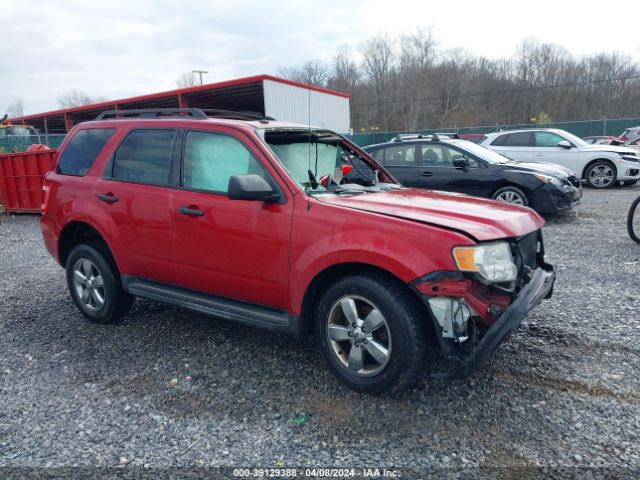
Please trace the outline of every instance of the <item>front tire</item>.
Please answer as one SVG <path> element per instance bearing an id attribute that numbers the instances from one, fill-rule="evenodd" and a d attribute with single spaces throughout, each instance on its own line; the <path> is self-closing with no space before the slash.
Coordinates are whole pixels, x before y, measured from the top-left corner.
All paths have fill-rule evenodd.
<path id="1" fill-rule="evenodd" d="M 66 267 L 66 274 L 69 291 L 74 302 L 83 315 L 92 322 L 100 324 L 116 323 L 130 310 L 134 298 L 122 288 L 118 271 L 106 252 L 97 246 L 82 244 L 73 248 L 67 260 Z"/>
<path id="2" fill-rule="evenodd" d="M 493 195 L 492 194 L 492 199 L 506 203 L 518 205 L 523 206 L 529 206 L 528 196 L 520 189 L 511 185 L 507 185 L 509 186 L 502 187 L 495 191 Z"/>
<path id="3" fill-rule="evenodd" d="M 610 162 L 603 160 L 599 160 L 590 165 L 585 173 L 585 177 L 587 185 L 595 189 L 604 189 L 613 187 L 616 182 L 616 174 L 615 167 Z"/>
<path id="4" fill-rule="evenodd" d="M 638 180 L 626 180 L 628 181 L 623 181 L 623 185 L 626 186 L 630 186 L 634 185 L 638 183 Z"/>
<path id="5" fill-rule="evenodd" d="M 423 368 L 426 345 L 423 322 L 429 319 L 419 307 L 417 301 L 405 287 L 393 279 L 377 273 L 365 273 L 344 278 L 326 290 L 318 302 L 315 317 L 315 335 L 323 358 L 336 377 L 349 387 L 357 391 L 377 394 L 390 390 L 401 391 L 415 384 Z"/>

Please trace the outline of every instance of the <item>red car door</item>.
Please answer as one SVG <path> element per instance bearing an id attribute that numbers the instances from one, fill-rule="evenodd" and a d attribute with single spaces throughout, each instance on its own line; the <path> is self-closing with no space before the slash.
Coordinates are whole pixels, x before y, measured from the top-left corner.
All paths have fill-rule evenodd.
<path id="1" fill-rule="evenodd" d="M 258 174 L 277 186 L 263 153 L 230 130 L 214 131 L 186 131 L 184 139 L 181 187 L 172 194 L 176 275 L 179 285 L 196 290 L 282 309 L 286 308 L 288 291 L 289 247 L 293 199 L 282 196 L 283 203 L 266 203 L 258 201 L 232 200 L 227 197 L 227 188 L 230 175 Z"/>
<path id="2" fill-rule="evenodd" d="M 118 147 L 100 179 L 95 183 L 92 200 L 101 211 L 110 217 L 117 233 L 119 246 L 116 256 L 130 266 L 120 273 L 168 283 L 175 283 L 175 273 L 173 265 L 172 236 L 173 232 L 170 208 L 170 189 L 173 155 L 178 133 L 176 129 L 137 129 L 130 132 Z"/>

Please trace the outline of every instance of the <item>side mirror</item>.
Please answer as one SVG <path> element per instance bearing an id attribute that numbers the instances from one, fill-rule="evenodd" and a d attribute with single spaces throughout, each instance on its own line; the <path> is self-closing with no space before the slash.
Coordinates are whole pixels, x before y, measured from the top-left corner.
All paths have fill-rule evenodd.
<path id="1" fill-rule="evenodd" d="M 561 140 L 563 141 L 558 142 L 557 146 L 560 147 L 568 149 L 572 148 L 572 146 L 570 142 L 566 140 Z"/>
<path id="2" fill-rule="evenodd" d="M 453 159 L 453 164 L 454 168 L 463 170 L 467 170 L 468 166 L 468 162 L 465 158 L 459 157 Z"/>
<path id="3" fill-rule="evenodd" d="M 271 203 L 279 201 L 280 195 L 275 192 L 271 186 L 265 179 L 258 175 L 252 174 L 234 175 L 229 178 L 228 189 L 227 197 L 233 200 L 244 200 L 261 201 Z"/>

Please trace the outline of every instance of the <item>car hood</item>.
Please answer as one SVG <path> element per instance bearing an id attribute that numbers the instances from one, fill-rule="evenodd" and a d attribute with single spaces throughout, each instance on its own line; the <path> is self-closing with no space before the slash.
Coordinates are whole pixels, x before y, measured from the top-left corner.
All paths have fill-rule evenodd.
<path id="1" fill-rule="evenodd" d="M 504 166 L 509 169 L 520 170 L 524 170 L 533 173 L 539 173 L 554 176 L 563 179 L 565 179 L 576 174 L 569 169 L 560 165 L 540 162 L 517 162 L 519 163 L 507 164 Z"/>
<path id="2" fill-rule="evenodd" d="M 580 151 L 591 152 L 606 152 L 623 153 L 627 154 L 636 155 L 637 151 L 628 147 L 611 145 L 591 145 L 583 146 L 579 148 Z"/>
<path id="3" fill-rule="evenodd" d="M 337 195 L 324 195 L 316 198 L 322 202 L 342 207 L 372 212 L 438 226 L 459 231 L 479 241 L 484 241 L 521 236 L 541 228 L 544 224 L 543 218 L 529 208 L 515 206 L 500 202 L 455 193 L 413 189 L 400 189 L 398 190 L 343 196 Z"/>

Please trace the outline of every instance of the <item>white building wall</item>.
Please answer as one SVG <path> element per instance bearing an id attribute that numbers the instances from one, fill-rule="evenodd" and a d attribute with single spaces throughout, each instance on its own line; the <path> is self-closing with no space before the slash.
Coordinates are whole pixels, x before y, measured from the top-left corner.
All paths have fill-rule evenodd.
<path id="1" fill-rule="evenodd" d="M 264 91 L 265 115 L 270 116 L 278 120 L 287 121 L 324 128 L 340 133 L 349 133 L 350 127 L 350 121 L 349 98 L 316 91 L 296 86 L 264 79 L 263 84 Z"/>

